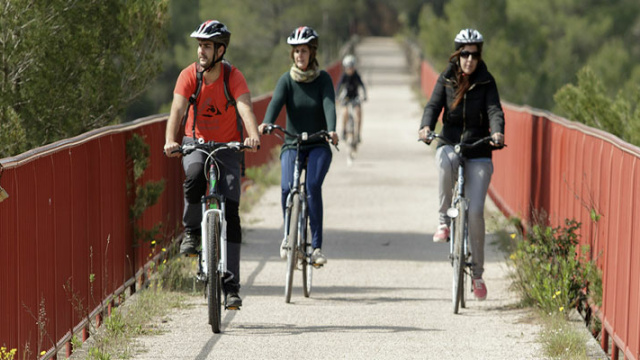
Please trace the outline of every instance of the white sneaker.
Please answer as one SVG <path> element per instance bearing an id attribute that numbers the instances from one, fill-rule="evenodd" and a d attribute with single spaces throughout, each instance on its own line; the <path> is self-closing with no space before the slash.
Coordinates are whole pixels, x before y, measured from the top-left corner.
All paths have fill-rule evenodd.
<path id="1" fill-rule="evenodd" d="M 323 265 L 327 263 L 327 259 L 323 253 L 322 253 L 320 248 L 315 248 L 311 256 L 311 260 L 312 264 Z"/>
<path id="2" fill-rule="evenodd" d="M 281 244 L 280 251 L 280 255 L 281 259 L 285 260 L 287 258 L 288 246 L 287 238 L 285 237 L 284 237 Z"/>
<path id="3" fill-rule="evenodd" d="M 450 231 L 449 227 L 445 224 L 440 224 L 442 225 L 439 225 L 436 232 L 433 236 L 433 242 L 438 243 L 448 242 L 449 241 Z"/>

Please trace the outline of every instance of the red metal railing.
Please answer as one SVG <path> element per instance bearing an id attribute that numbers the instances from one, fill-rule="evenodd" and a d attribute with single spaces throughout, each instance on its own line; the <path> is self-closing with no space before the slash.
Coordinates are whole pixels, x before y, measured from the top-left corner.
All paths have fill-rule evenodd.
<path id="1" fill-rule="evenodd" d="M 157 115 L 130 123 L 104 128 L 33 150 L 12 158 L 0 159 L 0 165 L 4 168 L 0 184 L 11 196 L 0 204 L 0 346 L 19 349 L 16 358 L 23 358 L 25 345 L 30 346 L 29 358 L 51 358 L 63 348 L 70 354 L 70 339 L 74 333 L 86 339 L 88 322 L 95 319 L 99 322 L 128 288 L 135 292 L 136 285 L 145 280 L 150 260 L 157 260 L 162 254 L 161 249 L 180 233 L 183 201 L 182 187 L 183 171 L 179 160 L 166 158 L 161 152 L 164 142 L 166 115 Z M 127 158 L 126 143 L 134 134 L 141 135 L 150 147 L 149 165 L 140 182 L 165 180 L 165 190 L 156 204 L 148 209 L 135 225 L 143 229 L 151 229 L 155 224 L 162 223 L 162 239 L 156 247 L 147 242 L 134 244 L 134 225 L 129 214 L 134 198 L 130 188 L 134 182 L 131 162 Z M 262 165 L 271 158 L 271 149 L 281 146 L 276 137 L 263 137 L 261 151 L 246 154 L 246 167 Z M 253 108 L 260 123 L 271 97 L 267 95 L 253 100 Z M 341 71 L 340 63 L 335 63 L 327 69 L 335 82 Z M 277 122 L 284 126 L 284 110 Z M 40 311 L 47 313 L 39 318 Z"/>
<path id="2" fill-rule="evenodd" d="M 640 360 L 640 254 L 640 224 L 637 220 L 640 215 L 640 148 L 629 144 L 610 134 L 559 117 L 552 114 L 524 107 L 504 104 L 506 123 L 505 139 L 509 147 L 493 154 L 495 167 L 489 194 L 506 216 L 517 216 L 525 222 L 531 222 L 537 210 L 544 210 L 550 217 L 550 226 L 562 226 L 564 219 L 574 219 L 582 223 L 581 242 L 590 246 L 592 256 L 603 271 L 603 304 L 599 313 L 604 325 L 602 347 L 608 352 L 609 338 L 613 339 L 611 353 L 616 360 L 621 349 L 626 359 Z M 423 93 L 429 97 L 438 75 L 427 63 L 422 63 L 421 84 Z M 592 210 L 602 217 L 596 222 L 591 219 Z"/>

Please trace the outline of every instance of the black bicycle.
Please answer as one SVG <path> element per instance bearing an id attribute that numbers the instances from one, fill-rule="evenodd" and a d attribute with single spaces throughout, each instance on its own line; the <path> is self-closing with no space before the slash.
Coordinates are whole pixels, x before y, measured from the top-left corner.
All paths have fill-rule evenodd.
<path id="1" fill-rule="evenodd" d="M 449 258 L 453 267 L 452 296 L 453 313 L 457 315 L 460 307 L 466 308 L 466 297 L 465 286 L 471 290 L 471 250 L 469 245 L 468 232 L 468 212 L 469 200 L 465 196 L 465 164 L 466 158 L 463 153 L 467 150 L 472 149 L 482 144 L 490 143 L 492 139 L 490 135 L 471 143 L 454 143 L 436 133 L 431 132 L 423 142 L 429 144 L 435 139 L 453 147 L 454 153 L 459 157 L 458 174 L 457 179 L 454 185 L 451 207 L 447 211 L 447 216 L 452 219 L 450 227 L 450 251 Z M 502 145 L 492 147 L 492 150 L 498 150 L 507 145 L 501 144 Z"/>
<path id="2" fill-rule="evenodd" d="M 228 142 L 224 143 L 208 142 L 199 139 L 198 143 L 182 145 L 176 152 L 186 155 L 196 150 L 207 155 L 204 167 L 208 185 L 208 190 L 201 200 L 202 207 L 201 236 L 201 250 L 199 254 L 197 280 L 205 283 L 205 297 L 207 298 L 209 322 L 214 333 L 219 333 L 221 328 L 221 308 L 224 304 L 225 310 L 238 310 L 238 307 L 228 307 L 226 303 L 226 296 L 223 304 L 223 281 L 227 273 L 227 235 L 226 231 L 227 225 L 225 214 L 225 198 L 218 190 L 219 165 L 216 156 L 218 151 L 229 149 L 237 152 L 252 148 L 239 142 Z"/>
<path id="3" fill-rule="evenodd" d="M 294 270 L 300 269 L 302 273 L 303 292 L 305 297 L 309 297 L 311 292 L 313 267 L 318 268 L 323 265 L 312 262 L 313 247 L 310 240 L 309 219 L 306 187 L 304 180 L 306 173 L 306 162 L 300 161 L 300 146 L 307 142 L 322 139 L 330 141 L 331 137 L 328 131 L 324 130 L 311 134 L 305 133 L 295 134 L 275 124 L 271 124 L 264 128 L 264 134 L 270 134 L 274 129 L 296 139 L 296 160 L 294 165 L 293 184 L 286 200 L 284 227 L 284 236 L 287 240 L 287 265 L 285 287 L 285 302 L 290 303 L 294 274 Z M 279 134 L 273 134 L 283 139 Z"/>

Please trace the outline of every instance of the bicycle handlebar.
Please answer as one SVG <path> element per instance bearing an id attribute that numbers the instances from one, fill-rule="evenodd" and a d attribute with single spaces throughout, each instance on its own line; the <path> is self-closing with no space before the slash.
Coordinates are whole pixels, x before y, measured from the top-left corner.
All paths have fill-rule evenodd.
<path id="1" fill-rule="evenodd" d="M 182 155 L 186 155 L 198 150 L 208 153 L 215 153 L 221 150 L 230 149 L 238 152 L 243 150 L 252 149 L 252 147 L 248 146 L 236 141 L 234 142 L 218 142 L 211 141 L 207 142 L 198 143 L 182 145 L 179 149 L 172 151 L 172 153 L 181 153 Z"/>
<path id="2" fill-rule="evenodd" d="M 458 154 L 465 150 L 474 148 L 480 145 L 492 142 L 493 140 L 491 136 L 484 137 L 472 143 L 454 143 L 442 136 L 434 132 L 432 132 L 427 135 L 427 140 L 419 139 L 419 141 L 422 141 L 428 145 L 430 145 L 433 140 L 437 140 L 442 142 L 447 145 L 454 146 L 454 152 Z M 491 149 L 492 151 L 499 150 L 507 146 L 506 144 L 502 144 L 496 145 L 494 143 Z"/>
<path id="3" fill-rule="evenodd" d="M 263 131 L 264 134 L 270 134 L 274 130 L 278 130 L 283 133 L 287 135 L 296 139 L 296 142 L 300 144 L 322 138 L 329 141 L 332 145 L 338 149 L 337 144 L 333 144 L 331 136 L 327 130 L 321 130 L 315 133 L 311 134 L 304 132 L 300 134 L 293 133 L 280 126 L 276 124 L 268 124 Z"/>

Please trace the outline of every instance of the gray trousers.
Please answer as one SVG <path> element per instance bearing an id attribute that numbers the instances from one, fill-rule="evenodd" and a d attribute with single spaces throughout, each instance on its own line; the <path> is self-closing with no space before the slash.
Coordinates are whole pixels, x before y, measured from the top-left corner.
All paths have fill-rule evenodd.
<path id="1" fill-rule="evenodd" d="M 481 277 L 484 270 L 484 254 L 485 232 L 484 209 L 485 201 L 493 170 L 492 160 L 488 158 L 479 158 L 477 159 L 467 159 L 465 165 L 465 194 L 469 202 L 468 222 L 469 228 L 469 241 L 471 248 L 473 264 L 472 269 L 473 277 Z M 445 214 L 451 204 L 453 193 L 452 189 L 457 179 L 459 159 L 451 146 L 440 146 L 436 152 L 436 160 L 439 170 L 439 218 L 440 224 L 450 225 L 451 219 Z"/>

